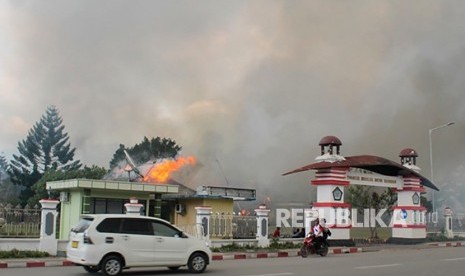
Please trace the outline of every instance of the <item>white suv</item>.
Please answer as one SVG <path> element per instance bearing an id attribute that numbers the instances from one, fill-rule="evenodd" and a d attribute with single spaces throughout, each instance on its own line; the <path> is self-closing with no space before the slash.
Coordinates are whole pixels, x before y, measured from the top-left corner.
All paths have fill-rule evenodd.
<path id="1" fill-rule="evenodd" d="M 104 215 L 84 215 L 77 226 L 72 229 L 67 247 L 67 259 L 76 264 L 82 265 L 87 272 L 94 273 L 101 270 L 104 275 L 119 275 L 124 268 L 150 266 L 167 266 L 170 270 L 175 270 L 182 266 L 187 266 L 191 273 L 202 273 L 211 261 L 212 257 L 211 251 L 204 240 L 192 237 L 185 234 L 179 229 L 164 220 L 151 217 L 119 214 L 106 214 Z"/>

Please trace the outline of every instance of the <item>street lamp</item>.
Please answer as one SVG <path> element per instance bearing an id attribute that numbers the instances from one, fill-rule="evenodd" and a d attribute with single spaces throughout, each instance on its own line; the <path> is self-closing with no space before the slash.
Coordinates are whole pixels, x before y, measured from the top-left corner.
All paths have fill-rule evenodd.
<path id="1" fill-rule="evenodd" d="M 434 184 L 433 167 L 433 162 L 432 143 L 432 132 L 439 129 L 452 125 L 456 122 L 452 121 L 445 124 L 429 129 L 429 138 L 430 156 L 430 175 L 432 183 Z M 432 206 L 433 212 L 435 211 L 435 207 L 434 190 L 432 192 Z"/>

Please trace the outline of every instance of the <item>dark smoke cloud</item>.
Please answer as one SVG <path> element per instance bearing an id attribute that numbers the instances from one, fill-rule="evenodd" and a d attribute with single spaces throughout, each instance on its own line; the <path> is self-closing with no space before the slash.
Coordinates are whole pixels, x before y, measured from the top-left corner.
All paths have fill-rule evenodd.
<path id="1" fill-rule="evenodd" d="M 0 112 L 1 127 L 0 151 L 9 157 L 16 149 L 16 143 L 27 135 L 27 131 L 40 117 L 48 105 L 56 105 L 60 110 L 78 158 L 84 163 L 106 166 L 120 143 L 131 147 L 145 137 L 170 137 L 183 146 L 183 155 L 196 155 L 202 167 L 184 180 L 191 185 L 227 185 L 258 188 L 262 195 L 270 195 L 274 201 L 309 200 L 311 172 L 282 177 L 283 172 L 311 163 L 319 153 L 318 142 L 325 135 L 336 135 L 343 141 L 342 155 L 374 154 L 397 161 L 399 152 L 407 146 L 419 151 L 419 164 L 424 175 L 429 176 L 429 154 L 428 129 L 454 120 L 457 124 L 433 133 L 435 181 L 461 184 L 465 150 L 461 143 L 465 137 L 465 106 L 463 73 L 465 65 L 465 4 L 459 1 L 260 1 L 1 1 L 0 6 Z"/>

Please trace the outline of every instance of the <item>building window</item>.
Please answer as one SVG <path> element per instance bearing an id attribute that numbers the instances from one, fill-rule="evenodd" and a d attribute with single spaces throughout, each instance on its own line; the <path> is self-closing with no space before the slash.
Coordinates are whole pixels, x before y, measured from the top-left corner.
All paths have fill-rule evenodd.
<path id="1" fill-rule="evenodd" d="M 90 213 L 93 214 L 122 214 L 126 212 L 124 204 L 129 202 L 129 200 L 127 199 L 117 199 L 97 198 L 91 198 L 90 203 Z M 144 200 L 139 200 L 139 204 L 140 203 L 144 206 L 146 205 L 146 201 Z"/>

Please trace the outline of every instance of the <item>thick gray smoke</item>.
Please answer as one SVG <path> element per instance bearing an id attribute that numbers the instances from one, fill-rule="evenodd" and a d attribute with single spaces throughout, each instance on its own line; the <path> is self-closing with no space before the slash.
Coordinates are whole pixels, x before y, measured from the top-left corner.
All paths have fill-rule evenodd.
<path id="1" fill-rule="evenodd" d="M 183 149 L 183 155 L 195 155 L 202 167 L 184 179 L 190 185 L 226 185 L 257 188 L 259 196 L 276 201 L 309 201 L 311 172 L 282 177 L 282 173 L 312 162 L 319 153 L 318 142 L 323 136 L 334 135 L 342 139 L 342 155 L 374 154 L 397 161 L 399 152 L 407 146 L 419 151 L 419 164 L 424 175 L 430 177 L 428 129 L 454 120 L 456 125 L 433 132 L 434 174 L 439 187 L 446 182 L 463 190 L 465 148 L 461 145 L 465 138 L 465 99 L 463 89 L 465 85 L 465 3 L 461 1 L 431 1 L 250 1 L 0 1 L 0 132 L 0 151 L 9 157 L 16 152 L 17 142 L 26 137 L 28 130 L 52 104 L 59 108 L 78 158 L 85 164 L 106 166 L 120 143 L 131 146 L 141 141 L 144 136 L 173 138 Z"/>

